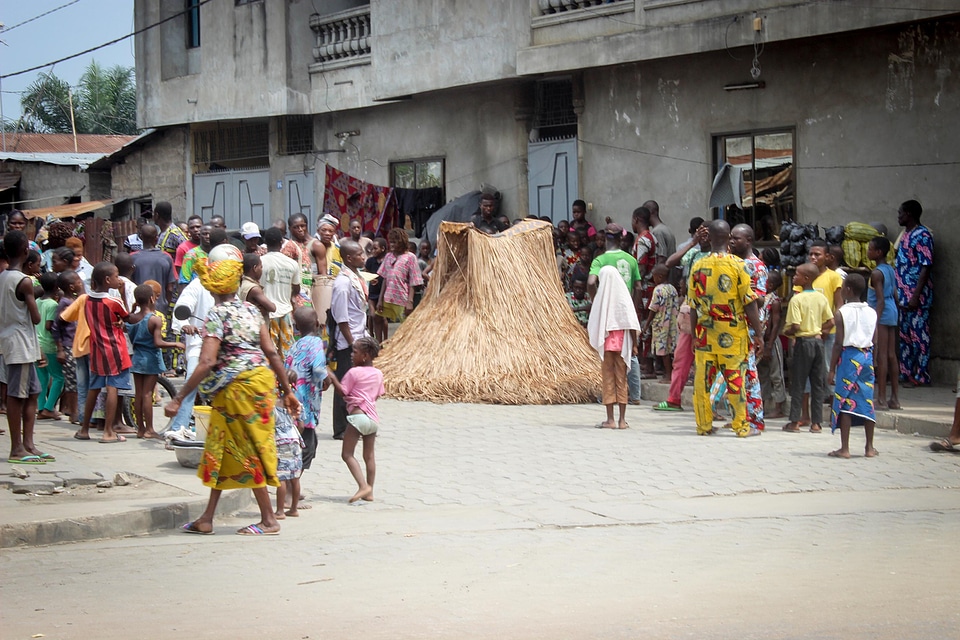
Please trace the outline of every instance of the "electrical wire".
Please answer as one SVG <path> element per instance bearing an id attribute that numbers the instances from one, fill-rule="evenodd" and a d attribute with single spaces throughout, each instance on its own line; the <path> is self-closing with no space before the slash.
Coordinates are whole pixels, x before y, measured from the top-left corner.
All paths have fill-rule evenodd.
<path id="1" fill-rule="evenodd" d="M 51 14 L 55 12 L 70 6 L 79 2 L 81 0 L 72 0 L 72 1 L 47 11 L 9 27 L 6 27 L 0 30 L 0 34 L 4 34 L 15 29 Z"/>
<path id="2" fill-rule="evenodd" d="M 82 51 L 53 61 L 11 73 L 0 75 L 0 79 L 5 79 L 18 76 L 45 68 L 69 60 L 79 57 L 117 43 L 145 32 L 188 13 L 210 2 L 212 0 L 200 0 L 197 4 L 189 7 L 179 12 L 152 24 L 128 34 Z"/>

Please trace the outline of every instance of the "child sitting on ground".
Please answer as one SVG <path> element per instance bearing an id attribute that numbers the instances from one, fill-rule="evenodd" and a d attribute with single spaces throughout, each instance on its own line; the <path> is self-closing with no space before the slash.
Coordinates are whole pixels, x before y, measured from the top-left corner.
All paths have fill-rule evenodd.
<path id="1" fill-rule="evenodd" d="M 304 428 L 292 418 L 282 403 L 278 402 L 274 407 L 275 427 L 275 439 L 278 459 L 277 476 L 280 483 L 276 491 L 276 519 L 281 520 L 290 517 L 298 517 L 298 506 L 300 494 L 300 478 L 303 467 L 303 441 L 301 437 Z M 297 374 L 293 371 L 288 369 L 288 379 L 291 385 L 295 385 Z M 290 509 L 283 511 L 288 493 L 290 498 Z M 306 307 L 299 307 L 298 310 L 310 309 Z"/>
<path id="2" fill-rule="evenodd" d="M 310 307 L 298 307 L 293 314 L 294 324 L 300 337 L 287 353 L 285 365 L 296 377 L 290 382 L 295 395 L 301 405 L 301 409 L 298 424 L 302 441 L 302 470 L 309 469 L 317 451 L 317 441 L 316 429 L 320 414 L 322 392 L 327 372 L 324 342 L 320 335 L 320 323 L 315 309 Z"/>
<path id="3" fill-rule="evenodd" d="M 581 325 L 586 328 L 589 318 L 592 302 L 590 298 L 587 294 L 587 277 L 582 275 L 575 278 L 571 284 L 571 291 L 565 294 L 567 302 L 576 318 Z"/>
<path id="4" fill-rule="evenodd" d="M 877 313 L 861 300 L 866 287 L 863 277 L 855 273 L 849 273 L 841 289 L 844 305 L 837 310 L 834 321 L 836 328 L 836 342 L 830 358 L 829 381 L 834 384 L 834 398 L 832 407 L 831 426 L 833 432 L 839 427 L 841 432 L 841 447 L 829 453 L 831 457 L 850 458 L 849 445 L 850 428 L 854 424 L 863 424 L 866 438 L 865 457 L 874 457 L 879 454 L 873 446 L 873 438 L 875 429 L 874 396 L 873 338 L 877 323 Z"/>
<path id="5" fill-rule="evenodd" d="M 141 439 L 156 439 L 160 437 L 153 428 L 153 396 L 158 376 L 166 371 L 161 349 L 166 348 L 185 349 L 183 343 L 165 341 L 162 334 L 163 320 L 157 312 L 155 306 L 157 297 L 154 290 L 150 285 L 144 284 L 134 288 L 134 297 L 137 310 L 127 317 L 127 333 L 133 350 L 131 371 L 133 375 L 135 388 L 134 409 L 136 420 L 137 437 Z"/>
<path id="6" fill-rule="evenodd" d="M 797 268 L 793 283 L 802 290 L 793 295 L 789 303 L 786 318 L 786 327 L 784 334 L 795 339 L 792 351 L 791 371 L 791 401 L 789 423 L 782 428 L 788 432 L 800 432 L 799 422 L 801 415 L 804 385 L 809 381 L 813 399 L 824 398 L 824 337 L 833 329 L 834 321 L 829 302 L 823 294 L 813 288 L 813 283 L 819 273 L 818 267 L 811 263 L 804 263 Z M 822 402 L 812 401 L 810 405 L 811 419 L 810 433 L 821 433 Z"/>
<path id="7" fill-rule="evenodd" d="M 666 281 L 669 275 L 669 269 L 663 264 L 657 264 L 651 272 L 651 277 L 655 286 L 652 292 L 648 308 L 651 313 L 648 316 L 646 329 L 651 329 L 653 355 L 661 359 L 664 374 L 660 382 L 669 384 L 672 368 L 672 358 L 677 344 L 677 316 L 679 312 L 679 296 L 675 287 Z"/>
<path id="8" fill-rule="evenodd" d="M 352 351 L 352 366 L 340 381 L 328 368 L 328 379 L 345 401 L 348 413 L 347 420 L 349 424 L 344 432 L 341 455 L 358 486 L 358 490 L 349 500 L 350 504 L 359 500 L 372 501 L 376 469 L 374 447 L 379 425 L 379 417 L 376 411 L 376 399 L 384 394 L 383 374 L 371 364 L 379 353 L 380 346 L 372 337 L 363 337 L 354 341 Z M 363 442 L 363 456 L 366 473 L 365 477 L 354 454 L 357 442 L 361 437 Z"/>
<path id="9" fill-rule="evenodd" d="M 63 390 L 64 378 L 62 367 L 56 356 L 57 348 L 52 335 L 52 329 L 57 310 L 57 298 L 59 290 L 57 284 L 57 275 L 51 272 L 41 274 L 40 283 L 43 293 L 37 301 L 37 306 L 40 313 L 40 322 L 36 328 L 39 345 L 44 358 L 38 363 L 38 375 L 40 383 L 40 394 L 38 400 L 38 419 L 50 419 L 59 420 L 62 416 L 55 408 Z"/>
<path id="10" fill-rule="evenodd" d="M 782 277 L 780 271 L 768 271 L 767 285 L 768 292 L 764 299 L 764 350 L 757 364 L 763 399 L 764 409 L 767 418 L 784 418 L 783 405 L 787 397 L 784 382 L 783 351 L 780 336 L 782 313 L 782 304 L 778 291 L 782 284 Z M 771 411 L 767 408 L 770 404 L 774 405 Z"/>
<path id="11" fill-rule="evenodd" d="M 898 312 L 895 299 L 896 277 L 893 267 L 886 262 L 886 257 L 891 245 L 887 238 L 881 236 L 872 239 L 868 246 L 868 258 L 875 261 L 877 265 L 870 276 L 870 287 L 867 292 L 867 304 L 876 311 L 878 317 L 877 336 L 874 353 L 875 357 L 876 385 L 874 389 L 875 410 L 894 409 L 901 409 L 898 396 L 899 386 L 899 366 L 897 342 L 898 332 Z M 889 401 L 885 392 L 889 376 L 890 394 Z"/>

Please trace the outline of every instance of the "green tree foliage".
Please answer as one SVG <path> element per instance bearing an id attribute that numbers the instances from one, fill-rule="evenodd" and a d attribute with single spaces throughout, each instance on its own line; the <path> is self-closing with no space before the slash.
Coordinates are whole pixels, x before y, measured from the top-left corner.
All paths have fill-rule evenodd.
<path id="1" fill-rule="evenodd" d="M 136 122 L 136 96 L 134 71 L 132 67 L 115 66 L 106 69 L 93 60 L 81 76 L 78 86 L 72 95 L 74 118 L 77 133 L 135 135 L 137 131 Z M 53 133 L 71 133 L 69 84 L 52 73 L 40 74 L 21 97 L 22 123 L 21 129 Z"/>

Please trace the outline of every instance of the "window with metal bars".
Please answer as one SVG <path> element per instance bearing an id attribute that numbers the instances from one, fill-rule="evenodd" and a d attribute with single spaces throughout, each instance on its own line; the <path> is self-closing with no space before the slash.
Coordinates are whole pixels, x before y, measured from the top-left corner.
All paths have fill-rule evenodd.
<path id="1" fill-rule="evenodd" d="M 308 115 L 292 115 L 279 118 L 278 153 L 282 155 L 289 155 L 310 153 L 314 150 L 313 135 L 313 117 Z"/>
<path id="2" fill-rule="evenodd" d="M 242 162 L 246 165 L 252 160 L 263 160 L 269 158 L 269 127 L 267 122 L 220 126 L 215 129 L 197 130 L 193 131 L 193 147 L 194 163 L 199 164 Z"/>
<path id="3" fill-rule="evenodd" d="M 536 84 L 534 126 L 538 131 L 538 136 L 540 140 L 576 137 L 577 131 L 577 118 L 573 105 L 573 87 L 571 78 L 540 80 Z"/>

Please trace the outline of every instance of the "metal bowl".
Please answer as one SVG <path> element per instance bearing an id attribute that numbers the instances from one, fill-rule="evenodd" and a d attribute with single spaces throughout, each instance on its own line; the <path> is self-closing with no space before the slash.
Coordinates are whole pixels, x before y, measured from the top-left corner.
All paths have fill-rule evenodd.
<path id="1" fill-rule="evenodd" d="M 196 469 L 199 465 L 202 459 L 204 449 L 202 447 L 184 446 L 180 446 L 174 445 L 173 447 L 178 461 L 181 466 L 187 468 Z"/>

